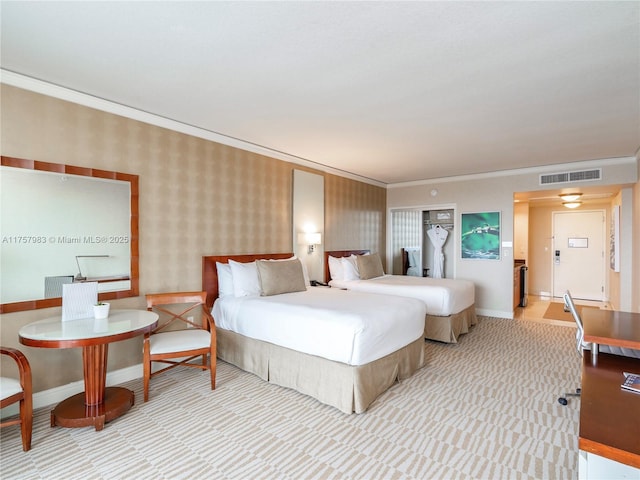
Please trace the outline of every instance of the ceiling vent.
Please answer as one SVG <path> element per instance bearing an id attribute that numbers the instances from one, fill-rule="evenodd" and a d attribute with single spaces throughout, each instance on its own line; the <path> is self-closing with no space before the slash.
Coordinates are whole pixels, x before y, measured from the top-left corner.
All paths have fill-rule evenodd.
<path id="1" fill-rule="evenodd" d="M 598 169 L 589 170 L 566 172 L 550 174 L 540 174 L 540 185 L 545 185 L 576 182 L 600 180 L 602 171 L 599 167 Z"/>

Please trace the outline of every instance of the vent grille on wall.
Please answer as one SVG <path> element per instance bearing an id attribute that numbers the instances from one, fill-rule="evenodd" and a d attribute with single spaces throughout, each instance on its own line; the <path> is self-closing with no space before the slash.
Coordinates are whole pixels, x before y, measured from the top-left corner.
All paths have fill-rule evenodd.
<path id="1" fill-rule="evenodd" d="M 597 169 L 557 173 L 551 174 L 544 174 L 540 175 L 540 185 L 544 185 L 575 182 L 599 180 L 601 179 L 601 168 Z"/>

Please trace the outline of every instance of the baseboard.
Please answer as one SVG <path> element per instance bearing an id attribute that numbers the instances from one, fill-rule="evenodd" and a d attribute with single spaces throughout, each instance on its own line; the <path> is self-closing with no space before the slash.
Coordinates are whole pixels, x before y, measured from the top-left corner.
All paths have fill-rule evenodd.
<path id="1" fill-rule="evenodd" d="M 54 405 L 71 396 L 84 391 L 84 381 L 81 380 L 64 385 L 39 392 L 33 394 L 33 409 Z M 107 373 L 106 384 L 109 386 L 116 385 L 133 380 L 138 379 L 142 380 L 143 364 L 138 364 L 118 370 Z M 14 404 L 4 409 L 0 413 L 0 418 L 5 418 L 19 414 L 18 404 Z"/>
<path id="2" fill-rule="evenodd" d="M 479 315 L 493 317 L 509 319 L 514 319 L 514 311 L 504 311 L 492 310 L 488 309 L 476 308 L 476 314 Z"/>

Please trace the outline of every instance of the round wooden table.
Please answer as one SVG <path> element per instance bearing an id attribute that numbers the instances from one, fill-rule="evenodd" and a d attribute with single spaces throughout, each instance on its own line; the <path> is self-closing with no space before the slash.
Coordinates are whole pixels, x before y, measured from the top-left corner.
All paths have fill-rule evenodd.
<path id="1" fill-rule="evenodd" d="M 135 395 L 131 390 L 120 387 L 106 387 L 107 360 L 109 343 L 120 341 L 150 332 L 157 325 L 158 317 L 156 313 L 143 310 L 112 310 L 108 318 L 97 320 L 92 318 L 64 321 L 58 316 L 34 322 L 21 328 L 19 332 L 19 339 L 22 344 L 32 347 L 49 348 L 63 348 L 82 347 L 85 391 L 64 400 L 55 407 L 51 414 L 51 426 L 75 427 L 94 426 L 96 430 L 102 430 L 105 423 L 122 415 L 134 405 Z"/>

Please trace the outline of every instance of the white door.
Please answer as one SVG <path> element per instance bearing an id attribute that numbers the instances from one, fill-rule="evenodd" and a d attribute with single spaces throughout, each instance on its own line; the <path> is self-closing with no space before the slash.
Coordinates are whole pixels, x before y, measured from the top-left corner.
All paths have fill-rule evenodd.
<path id="1" fill-rule="evenodd" d="M 566 290 L 570 290 L 574 298 L 600 301 L 604 300 L 605 260 L 605 212 L 601 210 L 578 212 L 553 212 L 553 249 L 552 253 L 553 289 L 553 297 L 561 297 Z"/>

